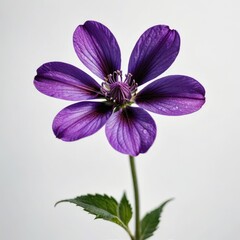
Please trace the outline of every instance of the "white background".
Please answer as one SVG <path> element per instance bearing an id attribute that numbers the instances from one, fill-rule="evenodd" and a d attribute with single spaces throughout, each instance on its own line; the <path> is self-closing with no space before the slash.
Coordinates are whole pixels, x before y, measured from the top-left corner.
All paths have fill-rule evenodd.
<path id="1" fill-rule="evenodd" d="M 128 58 L 135 43 L 144 30 L 156 24 L 166 24 L 179 31 L 181 38 L 181 51 L 175 62 L 163 75 L 176 74 L 185 74 L 196 78 L 205 86 L 207 94 L 207 102 L 198 113 L 181 117 L 170 117 L 153 115 L 158 127 L 158 134 L 154 144 L 147 154 L 137 157 L 137 166 L 140 185 L 142 214 L 155 207 L 168 198 L 175 197 L 175 201 L 171 202 L 164 211 L 160 228 L 152 239 L 171 240 L 240 240 L 240 194 L 239 183 L 240 179 L 239 128 L 240 104 L 239 98 L 240 82 L 239 76 L 240 32 L 239 4 L 237 0 L 205 0 L 197 1 L 185 0 L 113 1 L 107 0 L 97 1 L 85 0 L 72 1 L 46 0 L 32 1 L 0 0 L 0 67 L 1 71 L 0 108 L 0 240 L 74 240 L 85 239 L 112 240 L 128 239 L 126 233 L 116 225 L 99 220 L 94 221 L 93 217 L 72 204 L 63 204 L 53 208 L 55 201 L 88 193 L 106 193 L 120 199 L 125 189 L 132 203 L 133 197 L 128 158 L 112 149 L 108 143 L 103 129 L 91 137 L 72 143 L 66 143 L 56 139 L 51 130 L 52 121 L 57 112 L 72 102 L 50 98 L 38 92 L 32 84 L 36 69 L 42 64 L 49 61 L 61 61 L 70 63 L 89 72 L 79 61 L 72 46 L 72 34 L 76 27 L 90 19 L 100 21 L 110 28 L 116 37 L 121 48 L 123 72 L 127 69 Z"/>

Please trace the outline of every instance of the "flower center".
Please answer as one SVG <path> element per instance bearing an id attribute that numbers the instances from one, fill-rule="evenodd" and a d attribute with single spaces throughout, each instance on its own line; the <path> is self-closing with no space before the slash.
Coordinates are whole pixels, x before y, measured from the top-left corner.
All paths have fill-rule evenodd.
<path id="1" fill-rule="evenodd" d="M 105 82 L 103 82 L 101 87 L 101 91 L 107 100 L 112 102 L 117 106 L 123 107 L 127 105 L 132 103 L 136 94 L 137 88 L 137 83 L 132 78 L 132 74 L 129 73 L 125 75 L 125 79 L 123 82 L 122 76 L 122 72 L 118 70 L 113 72 L 113 74 L 109 74 L 105 79 Z"/>

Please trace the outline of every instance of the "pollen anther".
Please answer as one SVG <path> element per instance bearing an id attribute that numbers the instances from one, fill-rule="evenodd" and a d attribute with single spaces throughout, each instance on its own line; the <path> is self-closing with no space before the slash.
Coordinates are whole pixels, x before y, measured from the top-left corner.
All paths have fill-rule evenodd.
<path id="1" fill-rule="evenodd" d="M 136 95 L 137 90 L 137 86 L 138 86 L 134 79 L 132 79 L 132 75 L 133 74 L 129 73 L 125 75 L 125 79 L 123 81 L 122 75 L 122 71 L 118 70 L 113 72 L 113 74 L 110 74 L 105 78 L 105 82 L 102 83 L 101 90 L 102 93 L 108 101 L 112 101 L 115 105 L 120 107 L 124 107 L 132 103 L 133 100 Z"/>

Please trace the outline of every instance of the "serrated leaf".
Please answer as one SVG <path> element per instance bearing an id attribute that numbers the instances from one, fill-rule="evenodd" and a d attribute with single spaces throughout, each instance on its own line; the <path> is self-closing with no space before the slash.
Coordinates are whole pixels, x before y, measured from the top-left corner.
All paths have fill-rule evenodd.
<path id="1" fill-rule="evenodd" d="M 118 213 L 120 218 L 125 225 L 128 226 L 128 224 L 132 217 L 132 208 L 127 198 L 125 193 L 124 193 L 119 205 L 119 208 Z"/>
<path id="2" fill-rule="evenodd" d="M 85 195 L 77 197 L 73 199 L 62 200 L 56 204 L 63 202 L 68 202 L 76 204 L 76 205 L 81 207 L 86 211 L 96 216 L 96 218 L 102 218 L 106 220 L 113 221 L 115 221 L 117 216 L 118 203 L 117 202 L 113 197 L 110 197 L 106 195 L 102 195 L 96 194 L 97 195 L 92 195 L 88 194 L 90 195 Z"/>
<path id="3" fill-rule="evenodd" d="M 117 201 L 112 197 L 110 197 L 106 195 L 102 195 L 98 194 L 94 195 L 88 194 L 89 195 L 85 195 L 77 197 L 73 199 L 69 199 L 60 201 L 55 204 L 55 206 L 60 203 L 65 202 L 73 203 L 83 208 L 87 212 L 96 216 L 95 219 L 102 219 L 113 222 L 124 228 L 128 233 L 131 237 L 131 235 L 130 231 L 128 227 L 122 220 L 119 215 L 119 205 Z"/>
<path id="4" fill-rule="evenodd" d="M 158 225 L 160 221 L 161 214 L 165 205 L 173 199 L 169 199 L 163 203 L 156 209 L 150 212 L 145 215 L 141 222 L 141 240 L 144 240 L 152 236 L 153 236 L 153 234 L 158 227 Z"/>

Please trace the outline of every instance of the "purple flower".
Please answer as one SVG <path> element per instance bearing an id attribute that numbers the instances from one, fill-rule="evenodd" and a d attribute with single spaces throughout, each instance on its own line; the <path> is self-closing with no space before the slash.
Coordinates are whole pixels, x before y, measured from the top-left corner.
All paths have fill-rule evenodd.
<path id="1" fill-rule="evenodd" d="M 122 153 L 134 156 L 147 151 L 154 142 L 156 135 L 156 126 L 154 121 L 146 110 L 159 114 L 173 116 L 188 114 L 199 110 L 205 101 L 205 91 L 202 85 L 191 77 L 180 75 L 167 76 L 153 81 L 138 92 L 138 87 L 157 77 L 169 68 L 178 54 L 180 46 L 180 38 L 177 32 L 164 25 L 153 26 L 143 33 L 137 42 L 131 54 L 128 66 L 128 73 L 123 77 L 121 70 L 121 56 L 118 44 L 114 36 L 106 26 L 94 21 L 87 21 L 83 25 L 79 25 L 74 32 L 73 39 L 74 48 L 79 58 L 86 67 L 103 81 L 100 86 L 90 75 L 69 64 L 60 62 L 49 62 L 38 68 L 34 81 L 35 87 L 41 92 L 49 96 L 67 100 L 80 101 L 65 108 L 58 113 L 53 122 L 53 130 L 57 138 L 67 141 L 74 141 L 92 135 L 106 124 L 106 136 L 113 148 Z M 139 107 L 133 107 L 132 103 L 136 103 Z M 94 99 L 104 101 L 86 101 Z"/>

